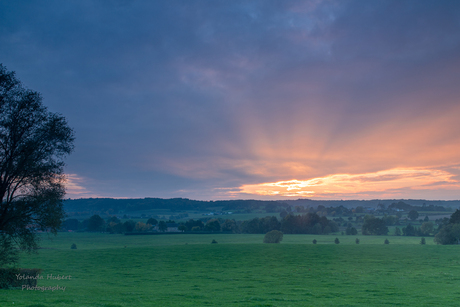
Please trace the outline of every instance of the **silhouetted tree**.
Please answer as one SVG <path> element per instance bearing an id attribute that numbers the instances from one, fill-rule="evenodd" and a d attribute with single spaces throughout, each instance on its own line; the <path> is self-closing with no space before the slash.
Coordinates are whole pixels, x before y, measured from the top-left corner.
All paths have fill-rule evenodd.
<path id="1" fill-rule="evenodd" d="M 412 220 L 413 221 L 415 221 L 419 216 L 418 212 L 415 210 L 411 210 L 408 214 L 408 218 Z"/>
<path id="2" fill-rule="evenodd" d="M 364 218 L 364 222 L 362 228 L 362 234 L 365 235 L 387 235 L 388 231 L 389 231 L 383 220 L 380 219 L 373 216 L 368 215 Z"/>
<path id="3" fill-rule="evenodd" d="M 17 251 L 21 249 L 30 252 L 38 249 L 38 238 L 35 230 L 47 230 L 55 234 L 60 229 L 62 221 L 65 216 L 62 201 L 65 194 L 64 186 L 63 159 L 73 151 L 74 132 L 67 124 L 65 118 L 55 113 L 48 112 L 39 93 L 26 89 L 16 77 L 14 72 L 7 71 L 5 67 L 0 64 L 0 216 L 0 265 L 15 262 L 18 258 Z"/>
<path id="4" fill-rule="evenodd" d="M 451 216 L 449 220 L 449 223 L 452 224 L 459 224 L 460 222 L 460 210 L 457 209 Z"/>
<path id="5" fill-rule="evenodd" d="M 238 232 L 238 226 L 235 220 L 231 219 L 226 219 L 222 225 L 221 224 L 222 231 L 236 233 Z"/>
<path id="6" fill-rule="evenodd" d="M 219 221 L 216 219 L 212 219 L 208 221 L 205 226 L 205 230 L 210 231 L 216 232 L 220 231 L 221 227 Z"/>
<path id="7" fill-rule="evenodd" d="M 136 224 L 133 220 L 129 220 L 124 223 L 123 222 L 123 227 L 125 232 L 132 232 L 134 229 Z"/>
<path id="8" fill-rule="evenodd" d="M 87 227 L 88 231 L 102 231 L 102 227 L 104 224 L 105 223 L 103 219 L 98 215 L 95 215 L 91 216 L 88 222 L 88 226 Z"/>
<path id="9" fill-rule="evenodd" d="M 167 229 L 167 225 L 165 221 L 160 221 L 158 225 L 160 231 L 165 232 Z"/>
<path id="10" fill-rule="evenodd" d="M 410 224 L 409 224 L 405 227 L 403 227 L 402 231 L 404 236 L 414 236 L 416 235 L 416 231 L 415 227 Z"/>

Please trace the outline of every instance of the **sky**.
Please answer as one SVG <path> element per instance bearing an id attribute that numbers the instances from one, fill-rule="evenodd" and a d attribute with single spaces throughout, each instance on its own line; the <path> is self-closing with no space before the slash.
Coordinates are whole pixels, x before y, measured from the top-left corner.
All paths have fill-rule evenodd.
<path id="1" fill-rule="evenodd" d="M 27 88 L 40 92 L 49 111 L 62 114 L 76 133 L 75 151 L 66 158 L 67 198 L 110 197 L 118 198 L 179 197 L 201 200 L 237 199 L 410 199 L 457 200 L 460 194 L 460 1 L 386 0 L 238 1 L 197 0 L 139 1 L 134 0 L 16 1 L 0 0 L 0 62 L 16 75 Z"/>

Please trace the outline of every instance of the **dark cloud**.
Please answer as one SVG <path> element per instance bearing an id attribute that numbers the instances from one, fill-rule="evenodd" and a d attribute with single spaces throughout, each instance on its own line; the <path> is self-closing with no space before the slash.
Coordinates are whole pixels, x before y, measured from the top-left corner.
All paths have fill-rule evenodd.
<path id="1" fill-rule="evenodd" d="M 411 136 L 410 124 L 418 127 L 420 119 L 434 117 L 436 124 L 448 113 L 455 114 L 460 90 L 456 81 L 460 79 L 460 4 L 455 1 L 319 1 L 58 1 L 0 2 L 0 61 L 16 74 L 29 87 L 42 93 L 50 110 L 62 113 L 77 132 L 76 151 L 68 160 L 67 172 L 84 179 L 79 183 L 95 194 L 107 196 L 154 196 L 165 197 L 193 195 L 212 198 L 243 184 L 292 179 L 301 175 L 310 178 L 342 171 L 358 172 L 391 168 L 408 162 L 391 156 L 393 134 L 381 132 L 388 127 L 401 127 L 401 136 Z M 431 138 L 426 142 L 441 142 L 438 146 L 453 144 L 459 129 L 453 127 L 450 132 L 442 132 L 442 140 Z M 363 156 L 378 139 L 381 143 L 382 156 L 366 162 Z M 446 159 L 441 155 L 425 166 L 450 164 L 453 155 Z M 358 153 L 349 154 L 348 145 L 353 144 Z M 429 162 L 417 157 L 421 167 Z"/>

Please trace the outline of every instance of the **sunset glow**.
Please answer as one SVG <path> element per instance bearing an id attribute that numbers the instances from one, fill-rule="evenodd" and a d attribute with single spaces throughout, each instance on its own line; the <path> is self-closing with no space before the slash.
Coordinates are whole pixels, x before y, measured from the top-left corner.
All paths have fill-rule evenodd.
<path id="1" fill-rule="evenodd" d="M 277 199 L 306 197 L 320 199 L 370 199 L 379 198 L 460 199 L 460 51 L 460 1 L 317 1 L 121 1 L 70 1 L 56 6 L 54 2 L 1 1 L 0 61 L 8 70 L 15 71 L 25 85 L 42 94 L 44 103 L 50 111 L 62 114 L 76 133 L 75 150 L 66 161 L 67 197 L 151 197 L 208 200 L 248 198 Z"/>
<path id="2" fill-rule="evenodd" d="M 405 189 L 417 190 L 444 189 L 456 189 L 460 188 L 460 183 L 452 178 L 454 175 L 446 171 L 433 169 L 416 169 L 399 168 L 391 170 L 379 171 L 374 173 L 356 174 L 338 174 L 306 180 L 293 180 L 247 185 L 241 186 L 239 192 L 254 195 L 292 197 L 326 198 L 330 199 L 343 198 L 356 198 L 356 195 L 361 195 L 368 198 L 372 195 L 378 195 L 388 197 L 393 197 L 398 196 L 398 190 Z"/>

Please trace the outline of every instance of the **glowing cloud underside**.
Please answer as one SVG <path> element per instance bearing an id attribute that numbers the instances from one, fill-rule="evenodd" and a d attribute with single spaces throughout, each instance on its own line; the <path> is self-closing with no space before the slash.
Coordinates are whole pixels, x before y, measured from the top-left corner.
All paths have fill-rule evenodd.
<path id="1" fill-rule="evenodd" d="M 397 168 L 394 169 L 362 174 L 338 174 L 306 180 L 292 180 L 258 184 L 244 185 L 240 187 L 240 193 L 269 196 L 296 197 L 326 198 L 354 196 L 358 195 L 362 197 L 374 195 L 378 195 L 382 197 L 394 195 L 394 191 L 405 189 L 417 190 L 436 189 L 458 189 L 460 186 L 459 182 L 453 179 L 454 175 L 444 170 Z"/>

